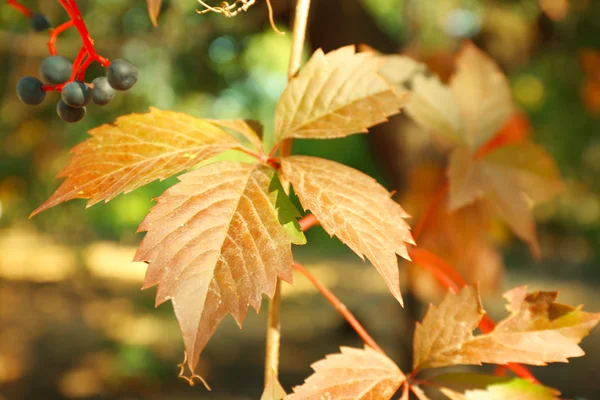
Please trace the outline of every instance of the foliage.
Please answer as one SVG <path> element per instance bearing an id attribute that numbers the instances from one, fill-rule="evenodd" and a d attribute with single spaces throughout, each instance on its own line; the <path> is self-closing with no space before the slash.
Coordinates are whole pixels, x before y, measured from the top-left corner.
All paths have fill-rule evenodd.
<path id="1" fill-rule="evenodd" d="M 509 316 L 495 325 L 484 311 L 477 285 L 470 285 L 443 259 L 416 245 L 407 222 L 408 214 L 391 198 L 392 194 L 368 175 L 337 162 L 315 157 L 291 155 L 291 139 L 333 139 L 364 132 L 406 108 L 407 113 L 425 132 L 430 132 L 449 154 L 448 176 L 439 198 L 447 197 L 447 212 L 455 217 L 466 207 L 489 203 L 521 239 L 528 243 L 534 256 L 541 256 L 531 206 L 554 197 L 563 187 L 553 158 L 520 131 L 507 129 L 519 115 L 513 103 L 511 89 L 501 69 L 474 44 L 467 42 L 456 58 L 457 70 L 448 86 L 427 72 L 427 67 L 402 55 L 386 56 L 370 50 L 357 53 L 352 45 L 329 52 L 315 51 L 302 70 L 291 79 L 279 99 L 274 116 L 274 145 L 263 136 L 260 124 L 241 119 L 227 120 L 200 119 L 186 114 L 152 108 L 149 113 L 126 115 L 90 131 L 91 137 L 73 149 L 71 162 L 58 176 L 65 179 L 57 191 L 31 215 L 76 198 L 88 199 L 88 206 L 183 172 L 178 182 L 162 194 L 137 230 L 146 233 L 134 260 L 148 263 L 144 289 L 157 285 L 156 306 L 171 299 L 182 333 L 192 383 L 203 350 L 223 318 L 230 313 L 241 328 L 250 305 L 259 312 L 263 293 L 276 303 L 279 280 L 292 283 L 292 269 L 303 270 L 293 259 L 292 246 L 306 244 L 303 231 L 318 224 L 375 267 L 398 302 L 402 305 L 397 255 L 428 268 L 449 291 L 439 306 L 432 306 L 415 331 L 413 372 L 406 374 L 378 347 L 356 320 L 331 293 L 313 281 L 367 343 L 365 349 L 341 348 L 341 352 L 313 364 L 314 373 L 286 399 L 358 398 L 387 399 L 402 389 L 402 399 L 407 399 L 411 390 L 420 400 L 429 396 L 421 387 L 434 387 L 451 399 L 492 399 L 518 395 L 528 399 L 556 399 L 559 392 L 541 385 L 521 364 L 542 365 L 584 355 L 579 343 L 600 320 L 600 316 L 555 302 L 558 292 L 527 293 L 527 287 L 518 287 L 505 294 Z M 509 366 L 520 378 L 500 378 L 486 375 L 446 374 L 422 379 L 418 373 L 427 369 L 485 363 Z M 263 399 L 286 397 L 273 372 L 268 377 Z M 307 214 L 303 219 L 289 197 L 290 184 Z M 147 1 L 151 19 L 155 25 L 162 1 Z M 251 160 L 220 160 L 216 157 L 230 150 Z M 83 38 L 89 59 L 96 59 Z M 478 326 L 483 334 L 472 334 Z"/>

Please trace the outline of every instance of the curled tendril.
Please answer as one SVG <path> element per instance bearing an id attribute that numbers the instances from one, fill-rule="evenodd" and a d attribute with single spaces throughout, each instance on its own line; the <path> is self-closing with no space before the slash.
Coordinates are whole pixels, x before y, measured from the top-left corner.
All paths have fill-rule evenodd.
<path id="1" fill-rule="evenodd" d="M 177 365 L 180 369 L 178 377 L 187 381 L 190 386 L 195 386 L 195 382 L 194 379 L 198 379 L 205 386 L 207 390 L 211 391 L 211 389 L 207 382 L 201 376 L 196 374 L 190 370 L 191 375 L 186 377 L 185 373 L 185 369 L 187 365 L 187 352 L 184 352 L 184 359 L 181 363 Z"/>
<path id="2" fill-rule="evenodd" d="M 214 7 L 207 4 L 202 0 L 197 0 L 201 5 L 205 7 L 203 10 L 195 10 L 199 14 L 205 14 L 211 12 L 222 14 L 227 17 L 233 17 L 243 11 L 247 11 L 250 7 L 256 3 L 256 0 L 236 0 L 232 3 L 224 1 L 218 6 Z M 273 10 L 270 0 L 266 0 L 268 9 L 270 25 L 277 35 L 285 35 L 276 26 L 274 21 Z"/>

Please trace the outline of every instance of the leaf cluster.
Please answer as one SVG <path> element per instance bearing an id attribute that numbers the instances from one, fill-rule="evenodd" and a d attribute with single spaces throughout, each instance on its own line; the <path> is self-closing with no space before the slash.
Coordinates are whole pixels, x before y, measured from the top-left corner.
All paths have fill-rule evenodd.
<path id="1" fill-rule="evenodd" d="M 163 193 L 137 230 L 146 232 L 134 259 L 149 264 L 143 287 L 157 286 L 156 306 L 170 300 L 183 334 L 189 370 L 194 371 L 202 352 L 221 321 L 230 313 L 241 328 L 250 306 L 259 311 L 263 294 L 273 297 L 278 279 L 292 283 L 293 246 L 307 243 L 298 220 L 301 214 L 290 201 L 283 184 L 291 183 L 304 210 L 310 212 L 328 234 L 337 237 L 363 259 L 368 259 L 385 281 L 392 295 L 402 304 L 397 255 L 409 260 L 410 245 L 415 245 L 403 208 L 391 198 L 391 193 L 366 174 L 330 160 L 300 155 L 277 154 L 292 139 L 333 139 L 364 132 L 405 108 L 411 117 L 451 151 L 448 171 L 450 212 L 483 199 L 493 205 L 517 235 L 529 243 L 534 255 L 539 253 L 530 204 L 550 198 L 560 189 L 558 172 L 551 158 L 527 137 L 505 135 L 503 129 L 515 113 L 506 79 L 494 62 L 473 45 L 468 43 L 458 57 L 458 70 L 449 87 L 426 73 L 424 66 L 402 56 L 386 56 L 370 51 L 357 53 L 352 45 L 326 54 L 318 49 L 281 95 L 275 113 L 275 146 L 264 150 L 261 125 L 255 121 L 198 119 L 181 113 L 151 109 L 149 113 L 128 115 L 92 130 L 90 138 L 74 148 L 70 164 L 58 175 L 65 179 L 56 192 L 32 215 L 74 198 L 88 199 L 88 207 L 157 180 L 179 174 L 179 182 Z M 420 399 L 428 398 L 421 386 L 435 386 L 452 399 L 486 399 L 509 398 L 516 392 L 528 399 L 555 399 L 559 392 L 521 379 L 500 379 L 478 375 L 439 375 L 422 382 L 417 375 L 424 370 L 457 365 L 506 364 L 517 363 L 541 365 L 583 355 L 579 343 L 597 323 L 600 316 L 556 303 L 557 292 L 527 293 L 525 286 L 506 293 L 510 315 L 492 329 L 476 336 L 473 332 L 485 316 L 476 286 L 466 286 L 458 293 L 449 293 L 439 306 L 431 308 L 415 331 L 413 372 L 407 376 L 388 357 L 373 349 L 346 349 L 313 365 L 315 372 L 289 399 L 365 398 L 389 399 L 402 387 L 402 399 L 408 399 L 410 390 Z M 276 381 L 270 381 L 263 399 L 281 398 L 284 394 Z M 250 157 L 250 161 L 225 159 L 222 155 L 233 151 Z"/>

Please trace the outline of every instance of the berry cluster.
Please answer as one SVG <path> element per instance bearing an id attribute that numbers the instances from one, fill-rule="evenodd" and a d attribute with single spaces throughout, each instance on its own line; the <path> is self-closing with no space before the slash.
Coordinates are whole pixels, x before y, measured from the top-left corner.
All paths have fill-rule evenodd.
<path id="1" fill-rule="evenodd" d="M 33 105 L 41 104 L 44 100 L 48 91 L 56 91 L 61 93 L 61 98 L 57 105 L 57 113 L 65 122 L 78 122 L 86 115 L 86 106 L 92 101 L 98 105 L 106 105 L 111 101 L 117 91 L 124 91 L 130 89 L 137 81 L 138 73 L 136 67 L 128 61 L 120 59 L 111 62 L 97 53 L 75 0 L 57 0 L 69 15 L 70 20 L 51 30 L 51 23 L 45 15 L 33 12 L 15 0 L 7 0 L 7 4 L 16 9 L 29 18 L 32 28 L 36 31 L 50 30 L 50 38 L 48 42 L 49 56 L 42 61 L 40 68 L 41 80 L 35 77 L 28 76 L 21 79 L 17 85 L 17 96 L 24 104 Z M 55 45 L 58 35 L 73 26 L 78 30 L 83 42 L 80 52 L 73 63 L 58 54 Z M 97 62 L 106 68 L 106 76 L 96 78 L 90 83 L 85 82 L 86 71 L 93 62 Z"/>

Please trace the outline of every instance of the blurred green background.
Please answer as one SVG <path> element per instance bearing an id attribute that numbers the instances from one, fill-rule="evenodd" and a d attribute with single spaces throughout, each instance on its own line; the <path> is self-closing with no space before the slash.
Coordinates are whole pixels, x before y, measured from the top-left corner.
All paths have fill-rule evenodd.
<path id="1" fill-rule="evenodd" d="M 105 108 L 90 106 L 83 122 L 68 126 L 55 114 L 56 94 L 49 94 L 43 106 L 27 107 L 18 102 L 14 86 L 23 75 L 36 75 L 41 59 L 47 55 L 47 33 L 30 33 L 28 21 L 10 7 L 0 5 L 0 400 L 27 399 L 258 399 L 261 393 L 265 314 L 249 316 L 242 333 L 228 317 L 203 354 L 199 371 L 212 385 L 214 394 L 176 379 L 184 348 L 170 304 L 154 310 L 154 289 L 139 292 L 145 268 L 130 261 L 141 236 L 135 230 L 158 195 L 176 179 L 153 184 L 86 210 L 83 200 L 69 202 L 28 220 L 28 214 L 46 199 L 60 183 L 54 176 L 69 162 L 68 149 L 86 138 L 86 131 L 130 112 L 146 112 L 150 106 L 212 118 L 250 118 L 260 120 L 270 133 L 276 101 L 285 86 L 291 35 L 288 31 L 295 3 L 290 0 L 272 0 L 278 27 L 289 33 L 280 37 L 270 29 L 264 0 L 232 20 L 218 15 L 198 16 L 195 0 L 165 0 L 158 28 L 151 27 L 144 0 L 104 0 L 79 3 L 99 53 L 109 58 L 127 58 L 138 66 L 140 79 L 133 90 L 120 94 Z M 600 1 L 590 0 L 313 0 L 308 38 L 311 50 L 321 47 L 327 51 L 346 44 L 367 44 L 386 53 L 408 53 L 427 62 L 433 70 L 446 77 L 452 69 L 452 56 L 464 39 L 471 39 L 495 58 L 510 78 L 517 104 L 532 122 L 534 139 L 545 146 L 557 161 L 568 188 L 558 199 L 535 210 L 544 260 L 533 263 L 524 246 L 504 230 L 494 233 L 508 270 L 500 288 L 529 283 L 532 289 L 561 290 L 561 301 L 585 305 L 591 311 L 600 311 L 599 278 L 600 238 Z M 394 303 L 375 271 L 318 227 L 308 233 L 309 246 L 297 249 L 297 255 L 346 302 L 400 366 L 407 365 L 413 320 L 422 316 L 423 306 L 415 300 L 406 313 Z M 295 141 L 293 152 L 323 156 L 361 169 L 404 197 L 413 193 L 415 177 L 437 176 L 422 171 L 444 168 L 445 158 L 401 116 L 367 134 L 334 141 Z M 294 288 L 284 288 L 281 382 L 288 391 L 310 374 L 309 364 L 343 345 L 361 345 L 343 321 L 300 275 Z M 542 381 L 563 391 L 565 397 L 599 398 L 600 383 L 586 372 L 600 369 L 600 335 L 595 333 L 583 343 L 588 357 L 535 372 Z M 30 0 L 23 3 L 48 15 L 55 26 L 67 19 L 57 2 Z M 73 60 L 81 44 L 75 31 L 69 31 L 59 38 L 58 53 Z M 502 298 L 496 294 L 486 305 L 501 316 Z M 88 81 L 104 72 L 95 66 L 89 70 Z"/>

